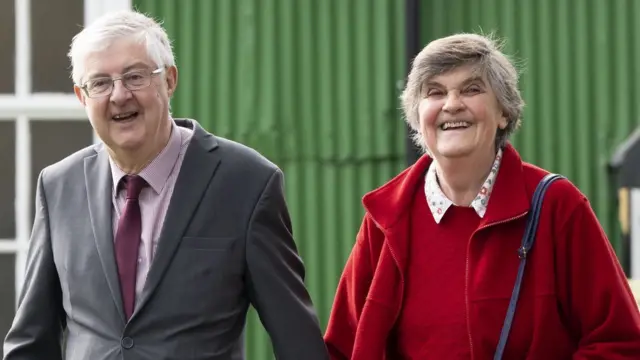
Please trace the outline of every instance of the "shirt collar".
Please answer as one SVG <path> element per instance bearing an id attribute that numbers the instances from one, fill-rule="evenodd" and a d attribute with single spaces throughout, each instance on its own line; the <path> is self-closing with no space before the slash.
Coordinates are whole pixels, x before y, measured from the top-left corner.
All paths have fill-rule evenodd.
<path id="1" fill-rule="evenodd" d="M 453 203 L 443 192 L 437 181 L 435 159 L 431 164 L 426 174 L 424 189 L 428 205 L 435 221 L 439 224 L 443 216 Z M 502 159 L 503 151 L 499 149 L 488 176 L 475 199 L 471 202 L 471 206 L 481 218 L 485 215 L 489 198 L 492 192 L 496 176 Z"/>
<path id="2" fill-rule="evenodd" d="M 157 194 L 161 193 L 180 154 L 181 144 L 181 137 L 180 132 L 176 124 L 172 122 L 172 128 L 170 138 L 168 142 L 161 152 L 138 174 L 144 179 Z M 121 179 L 127 174 L 109 157 L 111 171 L 113 182 L 113 192 L 117 193 L 117 187 Z"/>

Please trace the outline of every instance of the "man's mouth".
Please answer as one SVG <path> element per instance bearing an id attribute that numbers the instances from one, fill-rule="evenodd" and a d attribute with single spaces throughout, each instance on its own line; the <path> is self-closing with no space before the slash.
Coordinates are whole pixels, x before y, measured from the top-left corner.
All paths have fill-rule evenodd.
<path id="1" fill-rule="evenodd" d="M 138 115 L 138 112 L 136 111 L 129 111 L 131 112 L 126 112 L 114 115 L 113 117 L 112 115 L 112 120 L 117 121 L 123 121 L 130 120 L 134 118 Z"/>
<path id="2" fill-rule="evenodd" d="M 465 129 L 471 126 L 471 123 L 470 123 L 466 121 L 447 121 L 449 122 L 445 122 L 439 126 L 440 129 L 444 131 L 450 130 L 454 130 Z"/>

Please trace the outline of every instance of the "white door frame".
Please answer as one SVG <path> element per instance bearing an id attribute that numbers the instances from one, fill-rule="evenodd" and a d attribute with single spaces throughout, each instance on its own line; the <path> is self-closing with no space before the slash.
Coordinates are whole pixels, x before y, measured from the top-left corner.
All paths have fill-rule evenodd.
<path id="1" fill-rule="evenodd" d="M 30 119 L 47 120 L 61 119 L 70 120 L 87 121 L 86 115 L 82 107 L 71 90 L 67 93 L 31 93 L 31 56 L 30 7 L 33 0 L 15 0 L 15 93 L 11 95 L 0 95 L 0 121 L 15 121 L 15 170 L 15 205 L 16 239 L 0 239 L 0 253 L 16 253 L 15 279 L 16 293 L 16 305 L 23 282 L 26 258 L 31 228 L 31 212 L 34 200 L 30 198 L 32 190 L 31 185 L 31 146 Z M 132 8 L 131 0 L 84 0 L 84 24 L 88 24 L 106 12 Z"/>

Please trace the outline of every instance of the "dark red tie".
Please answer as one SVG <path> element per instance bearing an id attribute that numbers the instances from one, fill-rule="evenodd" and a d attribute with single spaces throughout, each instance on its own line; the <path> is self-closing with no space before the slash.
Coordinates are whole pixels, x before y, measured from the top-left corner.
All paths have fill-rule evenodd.
<path id="1" fill-rule="evenodd" d="M 140 193 L 143 187 L 147 184 L 144 179 L 136 175 L 126 176 L 122 180 L 127 192 L 125 206 L 118 223 L 115 239 L 116 259 L 125 314 L 127 320 L 131 317 L 135 304 L 135 294 L 139 248 L 141 239 L 141 214 L 138 199 Z"/>

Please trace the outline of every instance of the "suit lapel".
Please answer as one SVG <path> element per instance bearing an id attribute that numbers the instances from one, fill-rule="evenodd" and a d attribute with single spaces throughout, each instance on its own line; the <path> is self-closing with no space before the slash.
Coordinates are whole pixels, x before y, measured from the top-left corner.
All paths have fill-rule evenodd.
<path id="1" fill-rule="evenodd" d="M 217 147 L 217 142 L 214 136 L 208 133 L 194 121 L 193 125 L 194 133 L 183 160 L 165 218 L 164 224 L 158 240 L 158 246 L 145 283 L 141 299 L 132 316 L 132 321 L 146 304 L 161 280 L 195 212 L 214 173 L 220 162 L 220 152 L 214 151 Z M 180 125 L 181 121 L 175 121 Z"/>
<path id="2" fill-rule="evenodd" d="M 97 154 L 84 159 L 85 180 L 89 209 L 89 213 L 94 234 L 95 241 L 102 267 L 106 277 L 111 295 L 114 301 L 123 322 L 125 322 L 118 276 L 115 260 L 113 241 L 112 214 L 112 178 L 109 166 L 108 156 L 105 150 L 101 149 L 97 149 Z"/>

